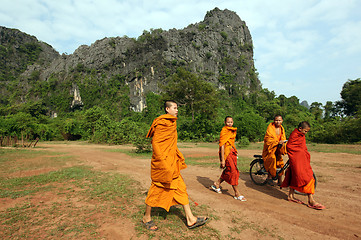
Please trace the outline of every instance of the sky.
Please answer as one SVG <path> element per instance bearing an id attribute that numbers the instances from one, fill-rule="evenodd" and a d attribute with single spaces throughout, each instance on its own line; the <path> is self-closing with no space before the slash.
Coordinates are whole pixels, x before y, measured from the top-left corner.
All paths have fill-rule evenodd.
<path id="1" fill-rule="evenodd" d="M 0 0 L 0 25 L 10 28 L 15 28 L 21 31 L 34 36 L 39 40 L 49 44 L 60 53 L 72 54 L 80 45 L 90 45 L 96 41 L 108 37 L 127 36 L 136 38 L 142 34 L 144 30 L 157 29 L 169 30 L 173 28 L 182 29 L 193 23 L 203 21 L 205 14 L 216 7 L 233 11 L 245 22 L 251 33 L 253 40 L 255 65 L 263 87 L 275 92 L 276 96 L 283 94 L 287 97 L 296 96 L 301 101 L 305 100 L 310 104 L 315 101 L 324 104 L 328 101 L 334 102 L 341 100 L 340 92 L 344 83 L 349 80 L 354 80 L 361 77 L 361 1 L 357 0 L 207 0 L 153 0 L 33 0 Z"/>

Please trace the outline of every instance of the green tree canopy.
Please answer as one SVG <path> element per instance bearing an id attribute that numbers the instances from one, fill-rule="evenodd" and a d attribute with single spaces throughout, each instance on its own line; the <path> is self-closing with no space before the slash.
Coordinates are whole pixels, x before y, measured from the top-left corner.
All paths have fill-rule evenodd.
<path id="1" fill-rule="evenodd" d="M 354 80 L 349 80 L 344 84 L 341 92 L 341 96 L 342 100 L 338 103 L 342 106 L 344 114 L 348 116 L 352 116 L 358 113 L 356 112 L 361 110 L 361 79 L 359 78 Z"/>
<path id="2" fill-rule="evenodd" d="M 213 118 L 216 114 L 216 110 L 218 106 L 218 102 L 217 93 L 215 87 L 210 83 L 202 79 L 200 75 L 197 75 L 186 70 L 182 68 L 178 68 L 175 74 L 172 75 L 169 79 L 169 83 L 165 86 L 163 88 L 165 92 L 164 94 L 164 98 L 168 98 L 177 101 L 180 105 L 184 105 L 186 109 L 186 113 L 192 116 L 192 121 L 194 121 L 196 115 L 200 115 L 206 118 Z"/>

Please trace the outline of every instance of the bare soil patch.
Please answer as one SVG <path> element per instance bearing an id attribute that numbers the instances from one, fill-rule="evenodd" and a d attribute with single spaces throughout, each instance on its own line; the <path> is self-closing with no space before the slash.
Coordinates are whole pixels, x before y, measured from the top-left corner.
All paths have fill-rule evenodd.
<path id="1" fill-rule="evenodd" d="M 311 164 L 318 179 L 318 183 L 315 196 L 315 200 L 326 206 L 326 210 L 318 211 L 304 205 L 287 202 L 287 190 L 269 186 L 258 186 L 252 183 L 248 173 L 241 173 L 239 184 L 240 192 L 247 197 L 247 202 L 241 202 L 233 199 L 233 189 L 224 182 L 222 195 L 209 190 L 209 186 L 218 178 L 221 172 L 217 167 L 194 165 L 188 165 L 188 168 L 182 171 L 182 175 L 186 183 L 189 196 L 201 206 L 196 207 L 192 205 L 193 210 L 202 206 L 208 210 L 211 220 L 207 225 L 217 232 L 217 236 L 210 239 L 355 239 L 359 239 L 361 235 L 361 155 L 346 153 L 331 153 L 311 152 Z M 39 143 L 34 151 L 54 151 L 68 155 L 75 156 L 78 164 L 92 167 L 96 170 L 104 172 L 114 172 L 128 175 L 139 182 L 142 193 L 146 192 L 150 185 L 150 159 L 143 157 L 133 157 L 119 151 L 109 151 L 113 150 L 125 150 L 134 149 L 130 146 L 111 146 L 77 143 L 55 144 Z M 105 239 L 149 239 L 148 235 L 144 233 L 139 235 L 135 229 L 140 225 L 125 215 L 115 219 L 106 219 L 98 222 L 97 237 Z M 205 157 L 203 161 L 218 162 L 218 154 L 216 144 L 200 145 L 179 143 L 179 148 L 186 158 L 200 158 Z M 51 193 L 33 198 L 29 204 L 52 204 L 61 202 L 57 211 L 65 210 L 67 199 Z M 11 177 L 28 176 L 55 170 L 58 166 L 50 166 L 46 168 L 28 171 L 24 170 L 14 171 Z M 15 206 L 21 199 L 0 198 L 0 210 Z M 252 160 L 254 154 L 259 154 L 259 150 L 245 150 L 239 149 L 239 156 Z M 153 239 L 165 238 L 158 233 L 154 233 Z M 306 202 L 307 196 L 298 196 Z M 66 219 L 55 219 L 55 221 L 66 221 Z M 31 160 L 36 163 L 36 158 Z M 96 214 L 91 216 L 96 219 Z M 71 207 L 77 207 L 72 203 Z M 104 218 L 104 214 L 98 216 Z"/>

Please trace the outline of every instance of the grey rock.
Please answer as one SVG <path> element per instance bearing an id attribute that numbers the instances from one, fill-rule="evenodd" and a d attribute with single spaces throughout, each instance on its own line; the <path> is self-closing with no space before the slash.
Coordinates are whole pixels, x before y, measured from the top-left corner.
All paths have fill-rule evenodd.
<path id="1" fill-rule="evenodd" d="M 219 80 L 221 74 L 226 74 L 234 76 L 234 81 L 250 91 L 261 89 L 261 84 L 257 77 L 250 77 L 255 71 L 253 57 L 253 46 L 251 34 L 245 22 L 233 11 L 215 8 L 207 13 L 203 21 L 188 26 L 181 30 L 173 29 L 165 31 L 158 29 L 146 31 L 136 39 L 127 37 L 114 37 L 98 40 L 89 46 L 83 45 L 69 55 L 64 54 L 60 55 L 54 50 L 48 49 L 48 45 L 42 42 L 43 52 L 43 64 L 36 63 L 28 67 L 23 76 L 30 76 L 33 71 L 39 71 L 39 80 L 46 81 L 51 76 L 58 73 L 64 79 L 71 78 L 72 71 L 80 66 L 89 69 L 94 69 L 103 75 L 110 77 L 116 74 L 124 75 L 130 90 L 129 94 L 132 107 L 134 111 L 142 111 L 146 105 L 145 98 L 146 93 L 150 91 L 157 93 L 161 91 L 160 84 L 166 84 L 168 76 L 176 71 L 177 67 L 182 66 L 195 73 L 204 75 L 206 80 L 213 83 L 220 89 L 226 88 Z M 69 89 L 70 93 L 74 94 L 74 90 Z M 72 88 L 79 90 L 75 84 Z"/>

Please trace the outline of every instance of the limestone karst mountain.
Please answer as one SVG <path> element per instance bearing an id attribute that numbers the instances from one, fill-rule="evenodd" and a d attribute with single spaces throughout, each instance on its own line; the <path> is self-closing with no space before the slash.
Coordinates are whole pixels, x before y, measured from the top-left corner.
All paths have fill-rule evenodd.
<path id="1" fill-rule="evenodd" d="M 61 96 L 68 96 L 69 110 L 74 102 L 73 95 L 81 98 L 85 108 L 88 101 L 83 97 L 84 91 L 89 91 L 83 81 L 90 81 L 102 83 L 115 76 L 129 87 L 130 108 L 136 111 L 142 111 L 146 105 L 145 94 L 150 91 L 157 93 L 161 91 L 159 84 L 166 84 L 168 76 L 175 72 L 178 67 L 182 67 L 192 72 L 203 76 L 205 80 L 214 83 L 217 88 L 225 88 L 226 84 L 240 84 L 249 92 L 261 88 L 254 65 L 252 37 L 244 21 L 233 11 L 216 8 L 206 14 L 203 21 L 189 25 L 183 29 L 171 29 L 166 31 L 161 29 L 153 29 L 146 31 L 136 39 L 127 37 L 117 37 L 105 38 L 97 41 L 90 46 L 82 45 L 70 55 L 58 54 L 51 46 L 17 30 L 0 27 L 0 34 L 1 92 L 3 96 L 0 101 L 5 104 L 9 101 L 22 102 L 31 99 L 40 99 L 55 95 L 62 91 Z M 47 83 L 47 94 L 42 94 L 32 89 L 35 82 L 42 82 Z M 49 103 L 47 104 L 51 111 L 60 111 L 59 107 L 53 106 Z M 17 93 L 11 98 L 4 97 L 13 94 L 15 89 Z M 228 83 L 224 80 L 227 75 Z"/>

